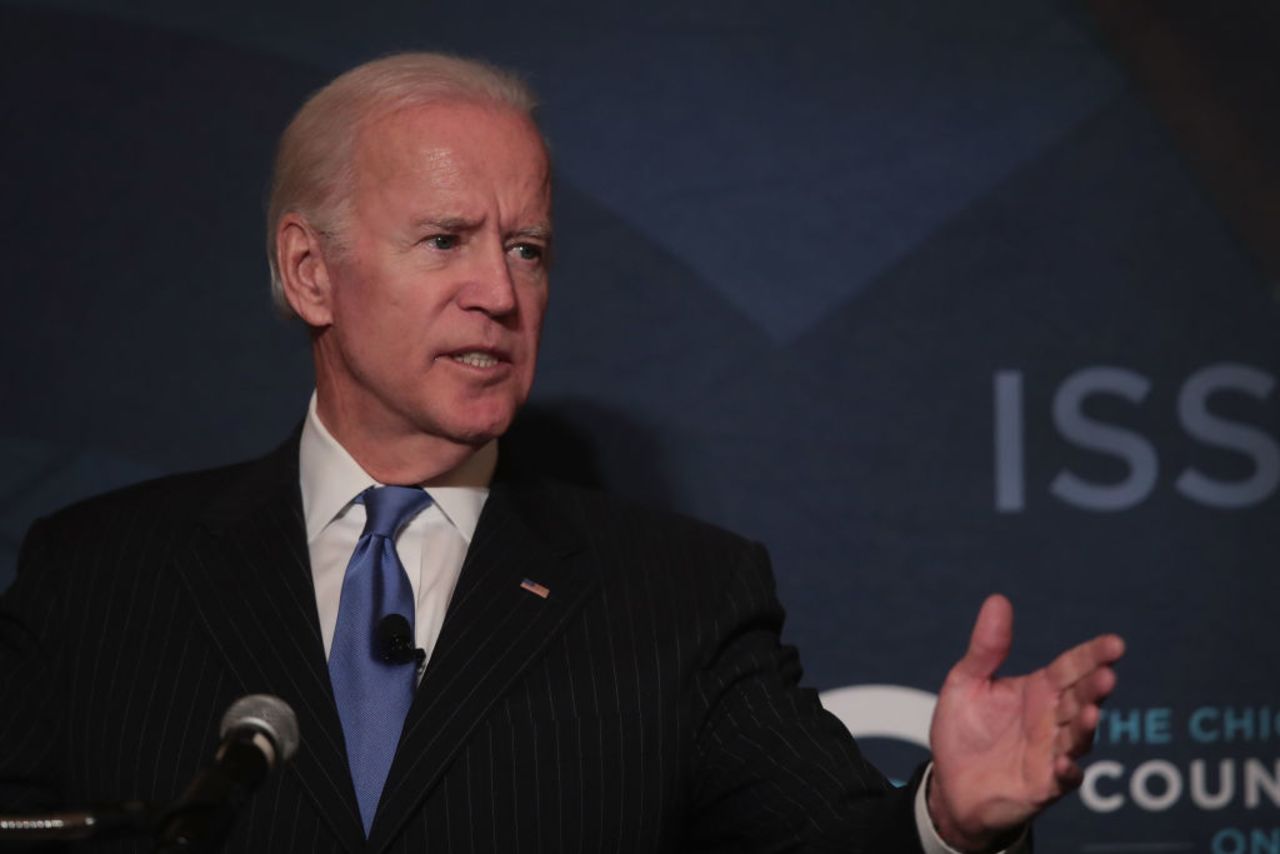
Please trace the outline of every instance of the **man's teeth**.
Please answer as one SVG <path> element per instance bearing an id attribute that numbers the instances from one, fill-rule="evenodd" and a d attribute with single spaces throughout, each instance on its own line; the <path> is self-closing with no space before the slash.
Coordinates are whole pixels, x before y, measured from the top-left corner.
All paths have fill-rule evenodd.
<path id="1" fill-rule="evenodd" d="M 499 360 L 491 355 L 483 352 L 467 352 L 464 353 L 450 355 L 452 359 L 460 363 L 479 368 L 487 368 L 497 365 Z"/>

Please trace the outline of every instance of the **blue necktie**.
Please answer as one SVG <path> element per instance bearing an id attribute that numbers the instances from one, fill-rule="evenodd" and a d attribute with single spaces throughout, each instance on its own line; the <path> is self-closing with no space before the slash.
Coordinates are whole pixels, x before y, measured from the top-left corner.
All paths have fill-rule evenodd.
<path id="1" fill-rule="evenodd" d="M 367 489 L 356 500 L 366 507 L 367 519 L 344 576 L 336 626 L 329 658 L 329 670 L 366 837 L 370 831 L 416 685 L 416 667 L 411 663 L 386 663 L 375 644 L 375 627 L 382 618 L 393 613 L 406 617 L 412 633 L 416 606 L 407 574 L 395 550 L 395 535 L 419 512 L 432 502 L 429 494 L 418 488 L 387 486 Z"/>

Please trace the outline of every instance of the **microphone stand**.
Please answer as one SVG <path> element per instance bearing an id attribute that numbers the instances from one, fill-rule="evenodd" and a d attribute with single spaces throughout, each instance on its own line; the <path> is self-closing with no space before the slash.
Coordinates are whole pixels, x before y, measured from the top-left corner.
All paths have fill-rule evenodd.
<path id="1" fill-rule="evenodd" d="M 23 815 L 0 815 L 0 848 L 34 842 L 77 841 L 92 839 L 118 839 L 153 835 L 157 811 L 153 806 L 139 801 L 129 802 L 86 809 Z"/>
<path id="2" fill-rule="evenodd" d="M 138 801 L 77 810 L 41 814 L 0 816 L 0 848 L 11 842 L 25 843 L 147 836 L 154 838 L 153 854 L 211 854 L 220 850 L 234 822 L 237 813 L 272 769 L 292 758 L 300 743 L 296 715 L 284 700 L 267 694 L 243 696 L 229 707 L 220 724 L 221 742 L 212 765 L 205 768 L 173 804 L 162 810 Z"/>

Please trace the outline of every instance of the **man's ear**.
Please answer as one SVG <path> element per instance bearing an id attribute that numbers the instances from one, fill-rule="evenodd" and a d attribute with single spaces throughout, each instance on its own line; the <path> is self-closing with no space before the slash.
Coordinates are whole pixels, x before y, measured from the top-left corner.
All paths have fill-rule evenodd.
<path id="1" fill-rule="evenodd" d="M 331 298 L 331 283 L 327 263 L 322 251 L 321 236 L 299 213 L 291 212 L 283 216 L 277 228 L 275 246 L 277 266 L 285 298 L 296 314 L 311 327 L 326 327 L 332 323 Z"/>

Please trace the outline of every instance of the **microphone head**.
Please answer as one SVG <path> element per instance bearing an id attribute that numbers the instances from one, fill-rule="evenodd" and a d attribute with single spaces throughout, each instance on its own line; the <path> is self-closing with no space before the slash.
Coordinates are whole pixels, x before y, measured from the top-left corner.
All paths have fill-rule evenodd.
<path id="1" fill-rule="evenodd" d="M 375 627 L 374 649 L 384 662 L 395 664 L 407 663 L 414 660 L 414 637 L 406 616 L 396 613 L 390 613 L 378 621 Z"/>
<path id="2" fill-rule="evenodd" d="M 229 734 L 236 731 L 247 731 L 262 735 L 270 741 L 280 761 L 288 761 L 295 755 L 300 743 L 299 727 L 295 713 L 288 704 L 276 696 L 267 694 L 254 694 L 242 697 L 234 702 L 227 710 L 222 719 L 220 727 L 220 737 L 225 740 Z"/>

